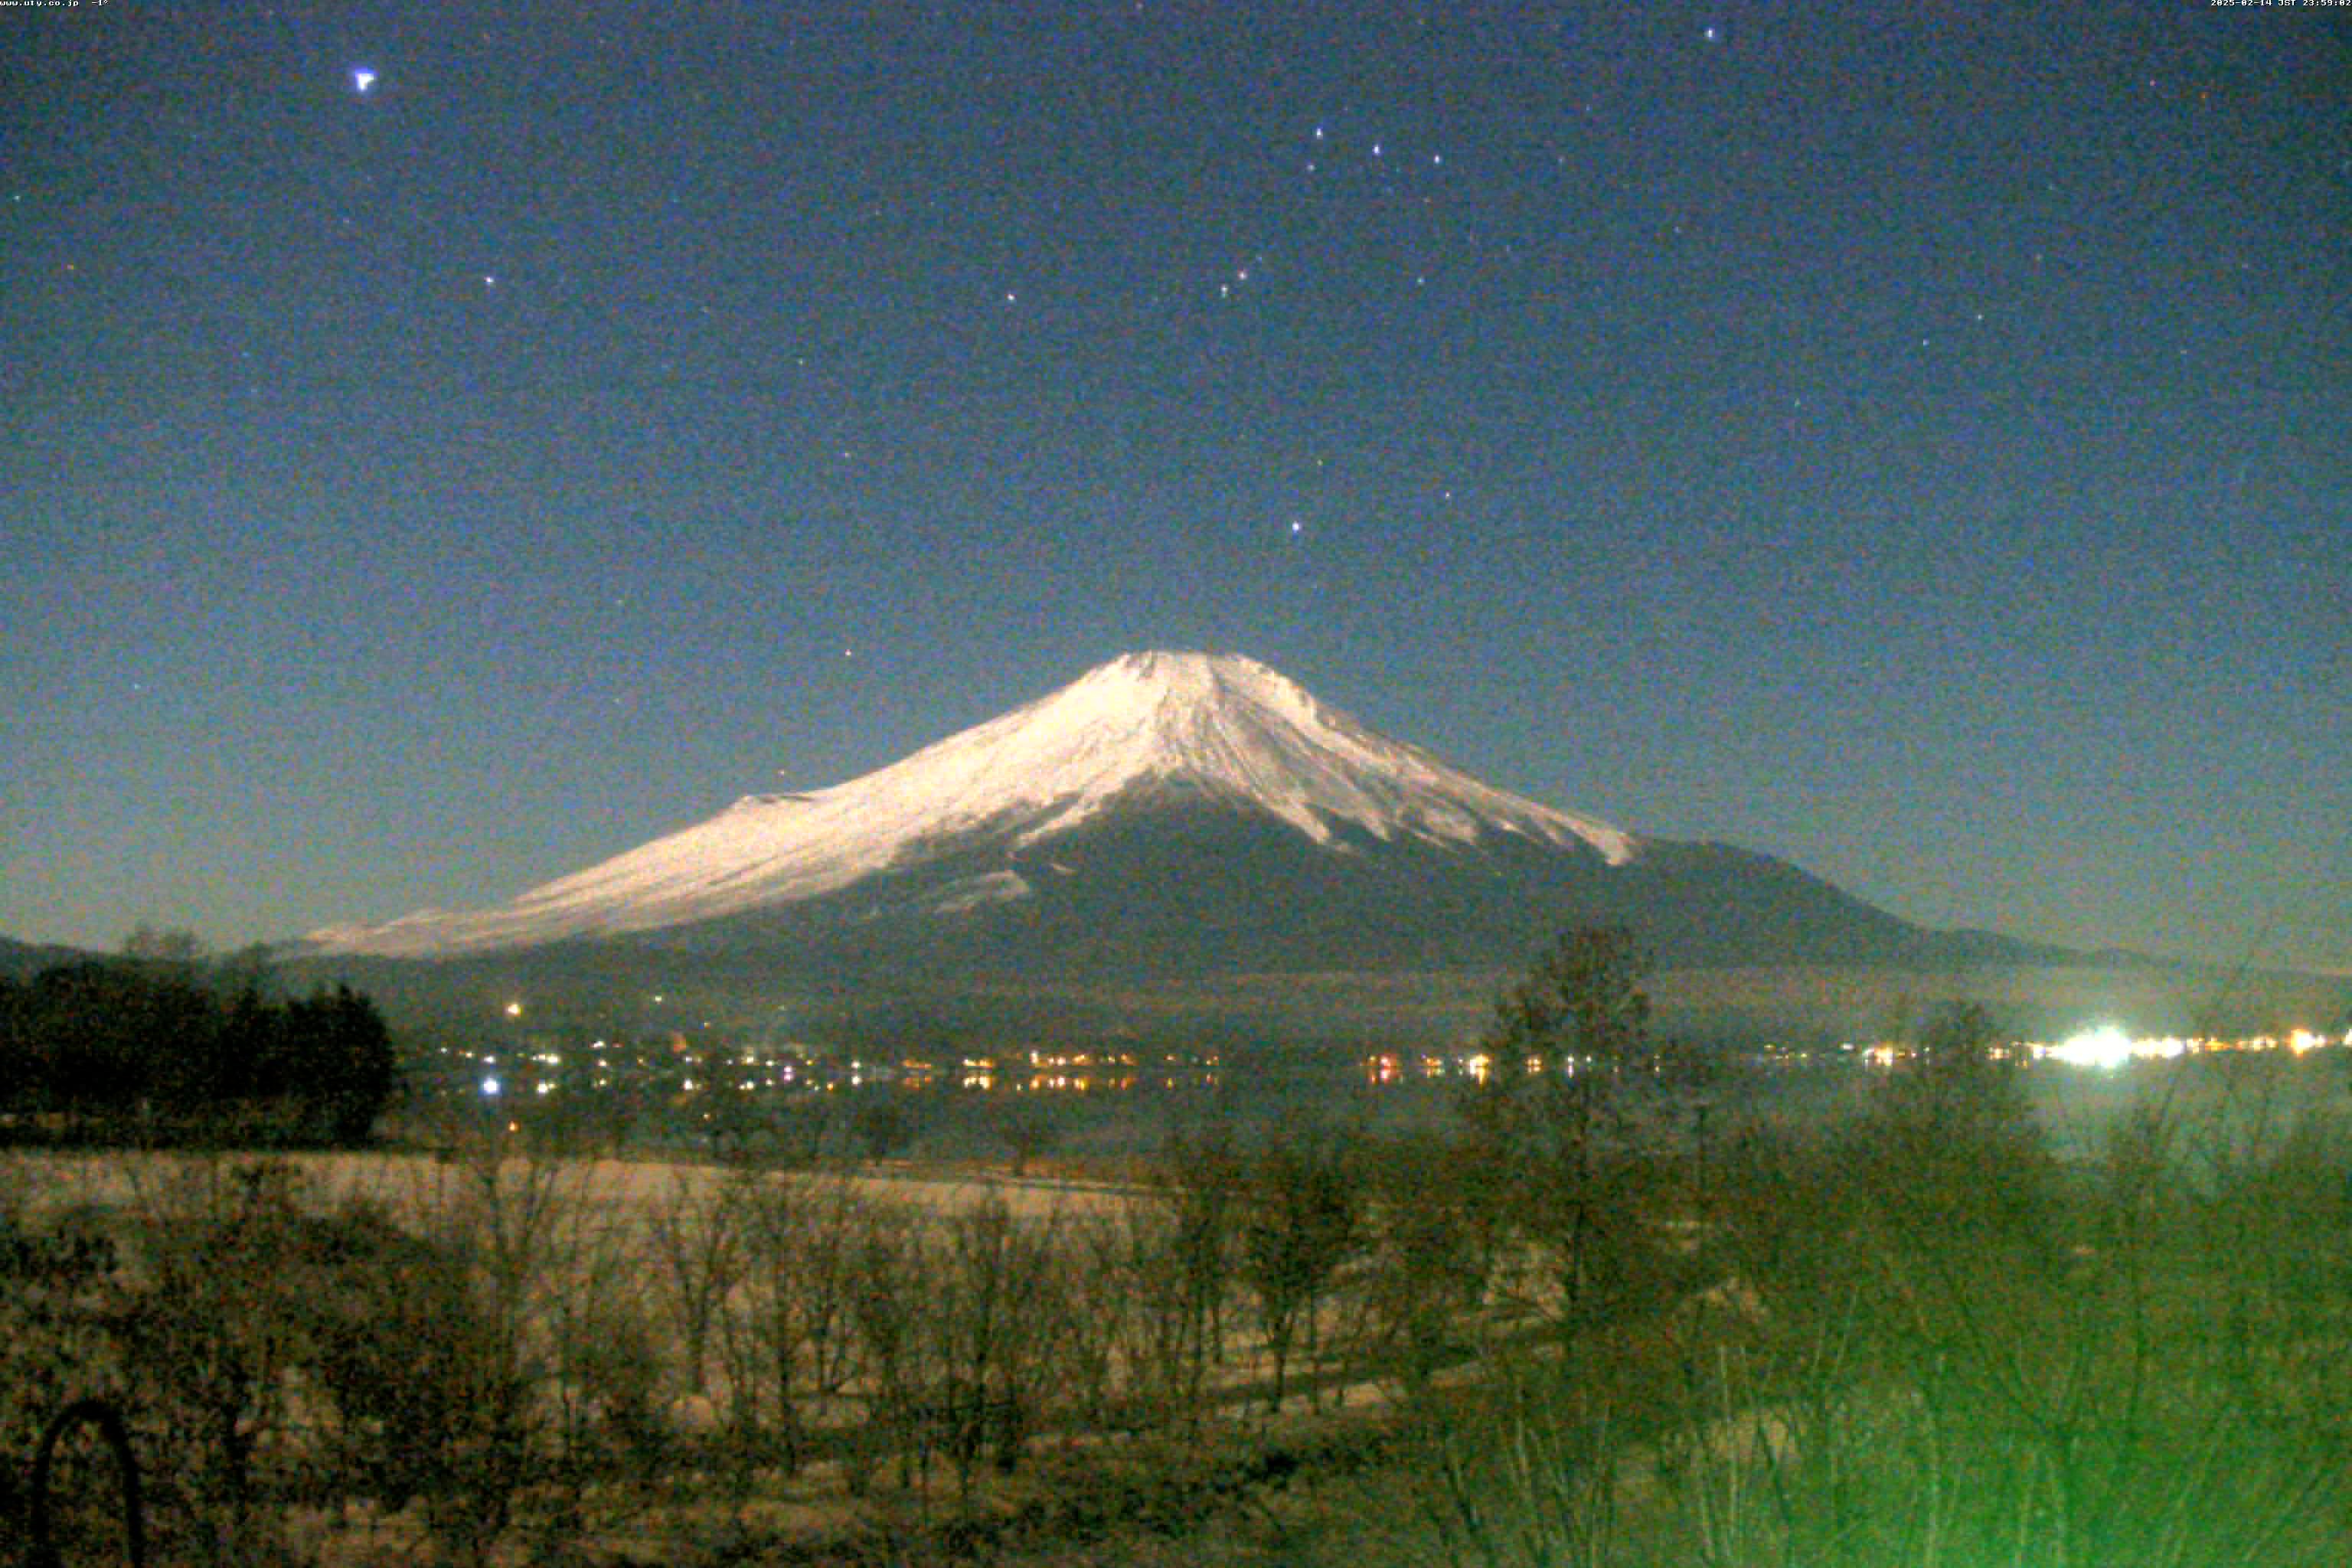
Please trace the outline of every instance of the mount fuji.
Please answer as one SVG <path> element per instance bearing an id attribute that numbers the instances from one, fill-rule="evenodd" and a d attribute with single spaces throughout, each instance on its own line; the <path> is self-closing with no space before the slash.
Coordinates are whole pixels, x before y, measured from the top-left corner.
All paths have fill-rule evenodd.
<path id="1" fill-rule="evenodd" d="M 787 965 L 998 973 L 1488 967 L 1511 963 L 1563 926 L 1601 921 L 1632 924 L 1667 964 L 2037 962 L 2051 952 L 1976 931 L 1935 931 L 1898 920 L 1780 860 L 1727 846 L 1641 836 L 1491 786 L 1416 746 L 1381 735 L 1267 667 L 1239 656 L 1146 651 L 1115 658 L 1057 691 L 857 779 L 810 794 L 750 795 L 712 817 L 484 910 L 419 912 L 384 923 L 331 927 L 306 939 L 314 955 L 439 959 L 604 945 L 772 958 Z"/>

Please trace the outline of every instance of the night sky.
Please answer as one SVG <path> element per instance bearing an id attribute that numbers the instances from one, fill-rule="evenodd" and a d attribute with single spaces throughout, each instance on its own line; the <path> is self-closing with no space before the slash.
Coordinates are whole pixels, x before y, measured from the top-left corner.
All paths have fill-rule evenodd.
<path id="1" fill-rule="evenodd" d="M 1722 839 L 1785 857 L 1910 919 L 2224 961 L 2352 967 L 2352 12 L 2136 4 L 1168 5 L 108 4 L 0 13 L 0 933 L 109 947 L 143 921 L 228 946 L 341 921 L 493 902 L 764 790 L 838 783 L 1143 647 L 1237 650 L 1501 785 L 1640 831 Z"/>

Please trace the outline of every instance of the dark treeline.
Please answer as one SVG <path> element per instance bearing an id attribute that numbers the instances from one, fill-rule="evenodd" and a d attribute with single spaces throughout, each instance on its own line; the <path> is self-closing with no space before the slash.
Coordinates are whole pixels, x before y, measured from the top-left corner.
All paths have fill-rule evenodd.
<path id="1" fill-rule="evenodd" d="M 342 985 L 289 999 L 271 996 L 258 965 L 130 957 L 87 961 L 47 970 L 22 985 L 0 978 L 0 1110 L 14 1113 L 17 1130 L 44 1129 L 75 1138 L 217 1136 L 279 1142 L 362 1143 L 395 1087 L 398 1068 L 389 1031 L 372 1001 Z"/>

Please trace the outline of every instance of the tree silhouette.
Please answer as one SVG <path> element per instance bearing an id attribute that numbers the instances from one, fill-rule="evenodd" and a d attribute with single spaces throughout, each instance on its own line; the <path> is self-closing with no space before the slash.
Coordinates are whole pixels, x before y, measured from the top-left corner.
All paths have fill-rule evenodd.
<path id="1" fill-rule="evenodd" d="M 1474 1089 L 1465 1105 L 1470 1142 L 1493 1170 L 1520 1173 L 1516 1190 L 1491 1190 L 1495 1226 L 1512 1227 L 1530 1242 L 1549 1279 L 1539 1296 L 1563 1332 L 1571 1335 L 1620 1313 L 1655 1285 L 1659 1263 L 1639 1221 L 1639 1192 L 1650 1176 L 1628 1131 L 1623 1099 L 1631 1070 L 1652 1064 L 1649 998 L 1642 987 L 1651 963 L 1632 932 L 1621 926 L 1570 929 L 1497 1001 L 1496 1021 L 1484 1042 L 1488 1058 L 1486 1081 Z"/>
<path id="2" fill-rule="evenodd" d="M 78 1131 L 133 1116 L 151 1132 L 195 1129 L 270 1107 L 281 1129 L 309 1139 L 363 1142 L 397 1083 L 397 1058 L 388 1029 L 373 1003 L 344 986 L 279 1005 L 264 997 L 256 975 L 227 995 L 207 984 L 205 971 L 175 956 L 89 961 L 45 971 L 28 986 L 10 989 L 0 1008 L 0 1102 L 63 1113 L 81 1124 Z"/>

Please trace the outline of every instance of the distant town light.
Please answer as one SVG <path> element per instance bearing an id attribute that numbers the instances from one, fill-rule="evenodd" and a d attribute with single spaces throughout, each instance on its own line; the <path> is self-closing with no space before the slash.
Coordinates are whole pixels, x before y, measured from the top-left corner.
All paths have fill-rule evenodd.
<path id="1" fill-rule="evenodd" d="M 2050 1048 L 2049 1057 L 2076 1066 L 2113 1068 L 2130 1059 L 2135 1053 L 2133 1040 L 2115 1025 L 2104 1025 L 2077 1034 Z"/>
<path id="2" fill-rule="evenodd" d="M 507 1016 L 518 1018 L 522 1016 L 524 1010 L 523 1004 L 519 1000 L 509 1002 L 505 1005 L 504 1011 Z"/>
<path id="3" fill-rule="evenodd" d="M 495 1075 L 482 1079 L 479 1089 L 484 1097 L 496 1098 L 501 1093 L 501 1082 Z"/>

